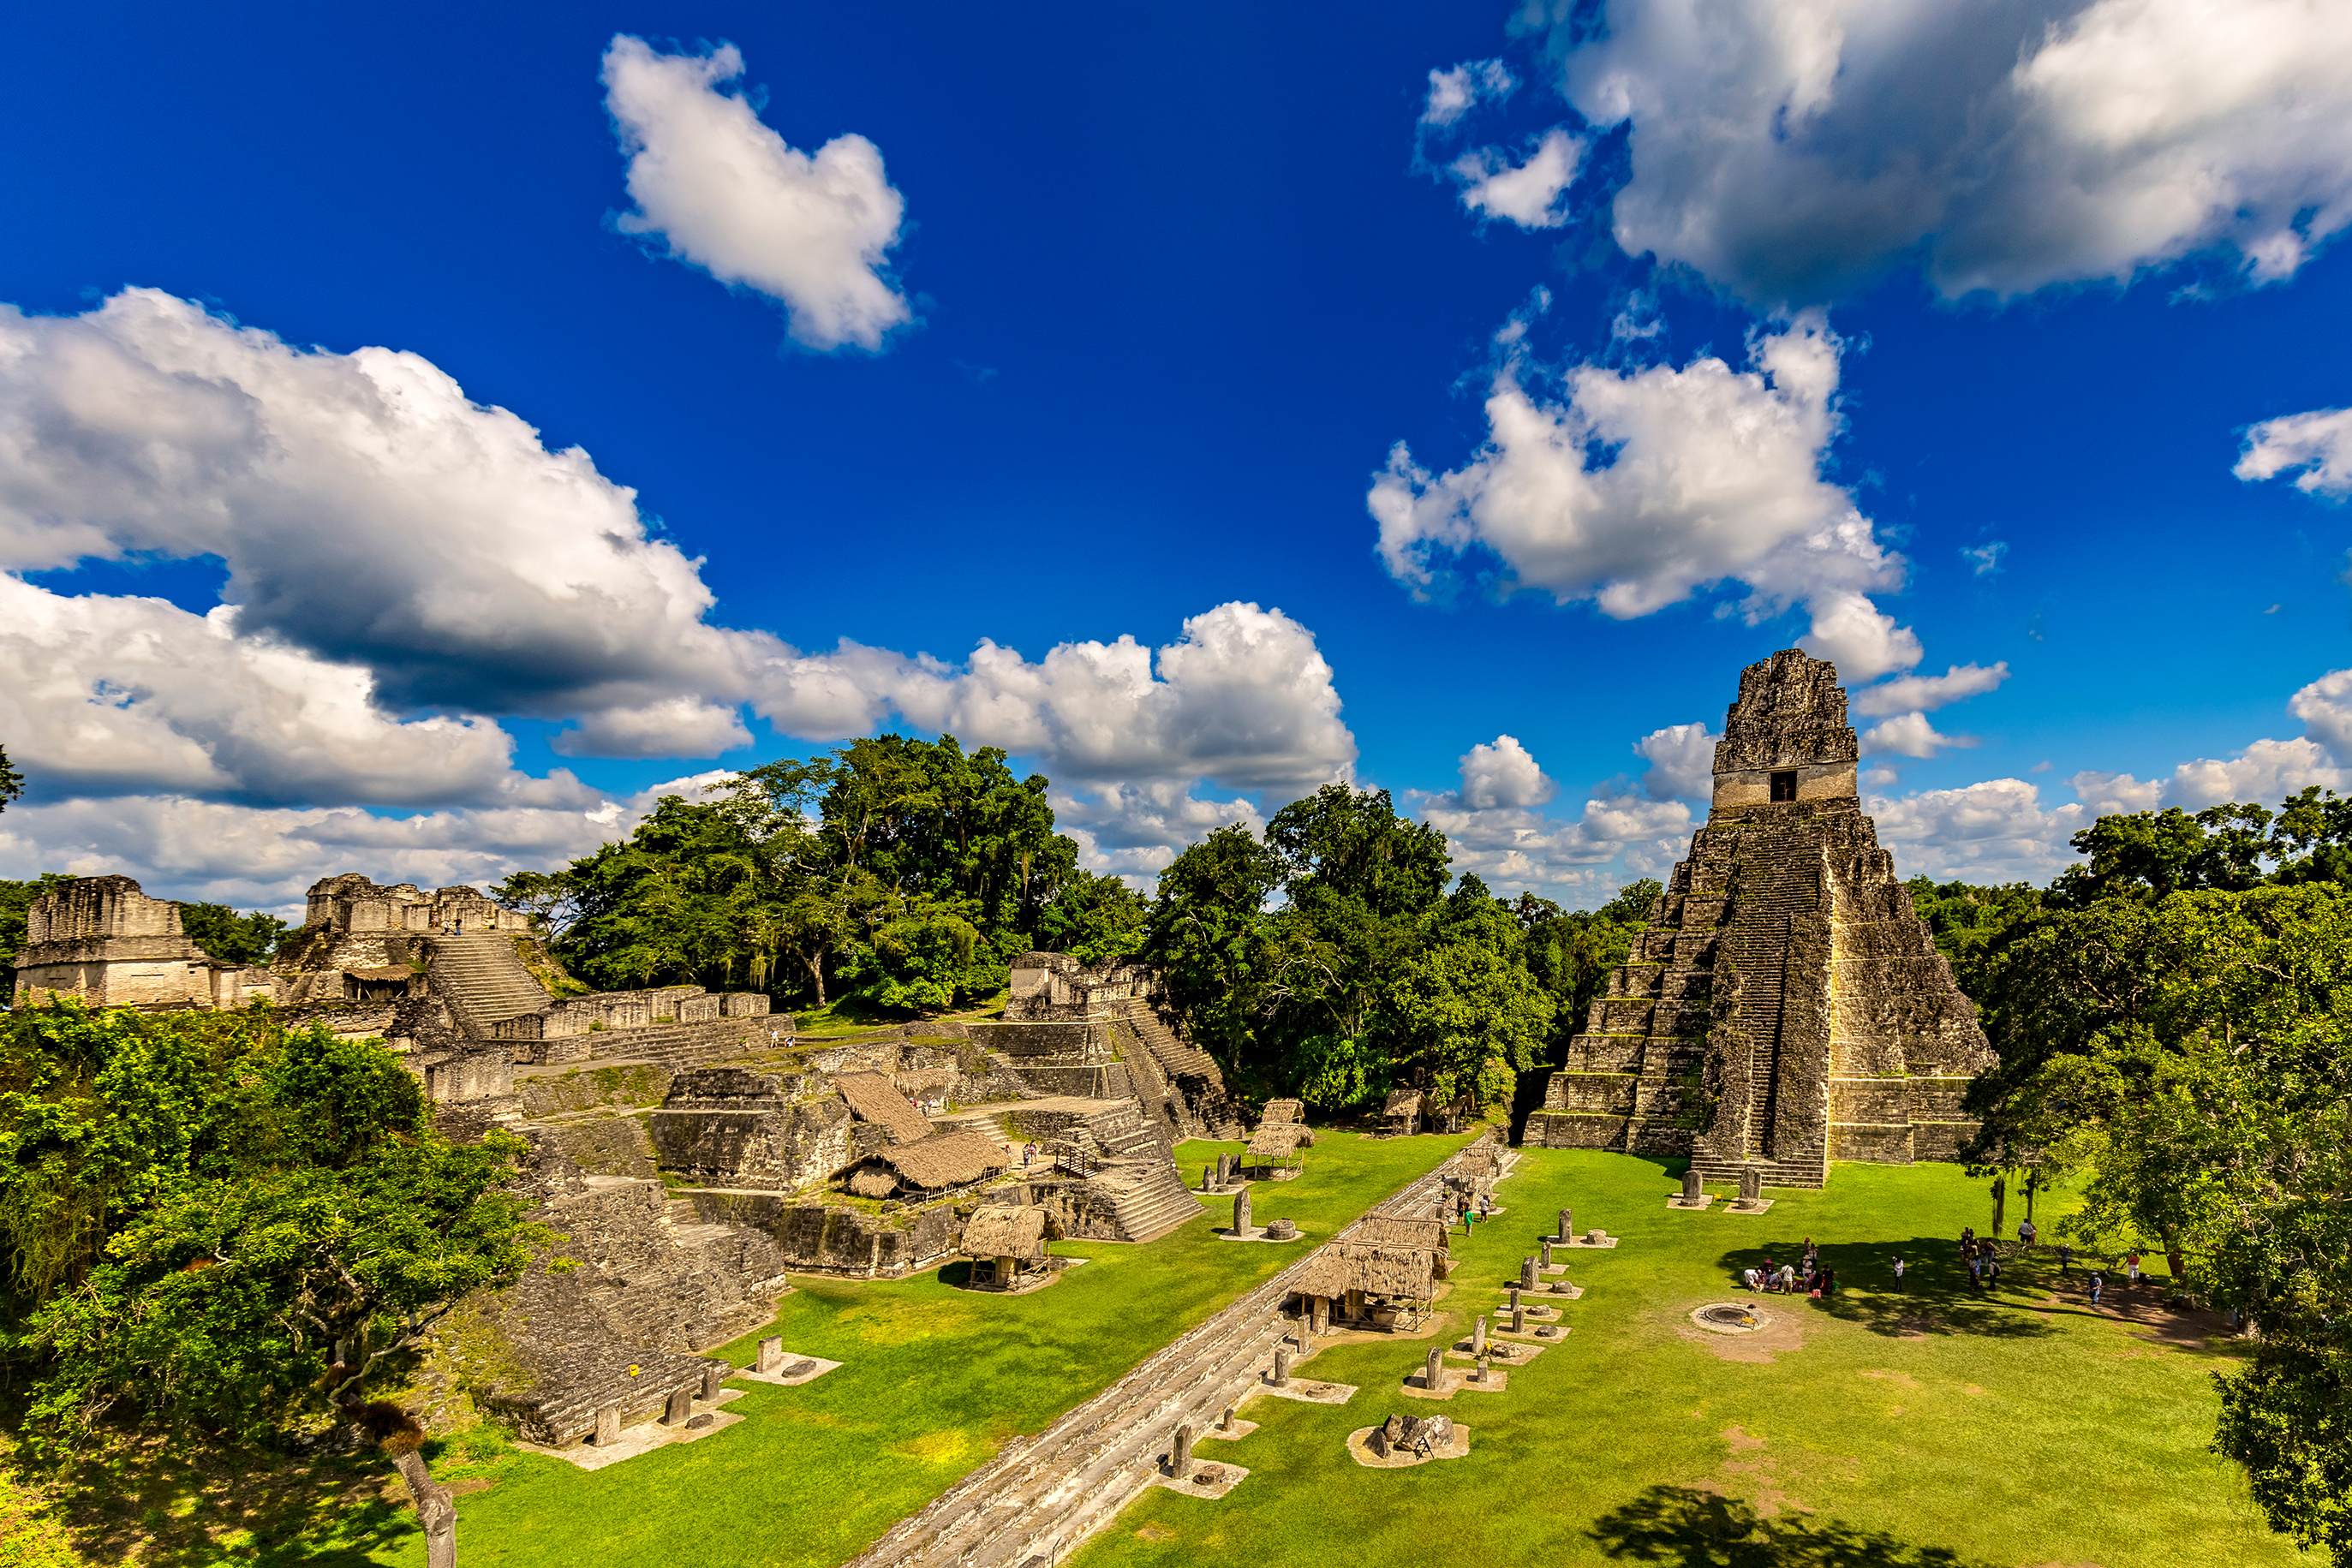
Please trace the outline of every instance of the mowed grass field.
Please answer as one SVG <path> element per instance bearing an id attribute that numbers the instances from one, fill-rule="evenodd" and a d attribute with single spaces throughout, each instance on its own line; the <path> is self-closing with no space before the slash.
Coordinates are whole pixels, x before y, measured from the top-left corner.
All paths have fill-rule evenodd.
<path id="1" fill-rule="evenodd" d="M 1307 1364 L 1308 1376 L 1363 1385 L 1343 1407 L 1255 1397 L 1245 1410 L 1260 1429 L 1237 1441 L 1203 1444 L 1201 1458 L 1251 1469 L 1227 1498 L 1209 1503 L 1153 1488 L 1074 1560 L 1087 1568 L 1177 1568 L 1210 1563 L 1299 1568 L 1396 1561 L 1424 1568 L 1633 1562 L 1759 1568 L 1889 1568 L 1916 1563 L 2120 1567 L 2317 1564 L 2265 1529 L 2231 1466 L 2208 1451 L 2216 1405 L 2211 1375 L 2232 1364 L 2227 1344 L 2159 1310 L 2149 1287 L 2138 1320 L 2092 1312 L 2050 1257 L 2007 1269 L 1998 1294 L 1971 1296 L 1956 1246 L 1962 1225 L 1990 1226 L 1989 1186 L 1948 1166 L 1835 1166 L 1826 1192 L 1784 1193 L 1763 1217 L 1667 1211 L 1678 1166 L 1591 1152 L 1529 1150 L 1499 1193 L 1509 1211 L 1455 1244 L 1454 1333 L 1491 1309 L 1560 1206 L 1624 1239 L 1619 1249 L 1565 1253 L 1585 1296 L 1563 1309 L 1572 1333 L 1493 1394 L 1460 1394 L 1440 1406 L 1394 1394 L 1431 1341 L 1334 1344 Z M 1712 1336 L 1688 1322 L 1696 1307 L 1746 1298 L 1737 1270 L 1765 1253 L 1792 1261 L 1810 1235 L 1848 1288 L 1832 1306 L 1765 1296 L 1770 1328 L 1743 1340 Z M 1344 1451 L 1346 1433 L 1388 1416 L 1443 1410 L 1473 1428 L 1470 1456 L 1400 1471 L 1360 1468 Z M 1899 1251 L 1913 1260 L 1901 1294 L 1886 1264 Z"/>
<path id="2" fill-rule="evenodd" d="M 797 1388 L 752 1384 L 727 1407 L 749 1419 L 694 1444 L 667 1447 L 594 1473 L 520 1451 L 467 1463 L 455 1448 L 436 1473 L 492 1483 L 458 1500 L 460 1559 L 471 1568 L 644 1568 L 840 1564 L 992 1455 L 1010 1435 L 1034 1434 L 1189 1328 L 1303 1255 L 1304 1249 L 1435 1165 L 1468 1140 L 1463 1136 L 1383 1141 L 1324 1132 L 1297 1180 L 1255 1186 L 1255 1218 L 1294 1218 L 1309 1240 L 1278 1247 L 1221 1242 L 1213 1230 L 1229 1220 L 1231 1198 L 1202 1200 L 1202 1218 L 1150 1244 L 1055 1243 L 1055 1252 L 1089 1259 L 1045 1291 L 1009 1299 L 953 1289 L 963 1266 L 894 1282 L 848 1282 L 798 1276 L 772 1326 L 788 1351 L 844 1362 L 839 1369 Z M 413 1531 L 372 1553 L 385 1564 L 422 1564 L 422 1541 Z M 1236 1144 L 1191 1143 L 1177 1151 L 1190 1176 Z M 713 1353 L 748 1365 L 759 1334 Z"/>

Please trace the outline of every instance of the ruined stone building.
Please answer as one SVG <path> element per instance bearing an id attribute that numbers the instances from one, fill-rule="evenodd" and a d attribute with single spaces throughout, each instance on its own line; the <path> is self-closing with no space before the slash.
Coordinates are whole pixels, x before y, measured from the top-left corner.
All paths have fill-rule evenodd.
<path id="1" fill-rule="evenodd" d="M 1975 1128 L 1960 1110 L 1965 1087 L 1993 1058 L 1975 1014 L 1929 937 L 1857 797 L 1858 746 L 1833 665 L 1790 649 L 1745 669 L 1715 756 L 1713 805 L 1622 967 L 1616 968 L 1525 1132 L 1528 1144 L 1690 1155 L 1705 1178 L 1728 1180 L 1751 1166 L 1770 1185 L 1821 1186 L 1829 1161 L 1952 1160 Z"/>
<path id="2" fill-rule="evenodd" d="M 274 998 L 274 979 L 269 970 L 226 963 L 212 957 L 184 933 L 178 904 L 144 896 L 139 883 L 123 875 L 76 879 L 36 900 L 27 911 L 27 938 L 18 954 L 12 992 L 18 1005 L 41 1000 L 52 994 L 80 998 L 92 1006 L 161 1010 L 226 1009 Z"/>

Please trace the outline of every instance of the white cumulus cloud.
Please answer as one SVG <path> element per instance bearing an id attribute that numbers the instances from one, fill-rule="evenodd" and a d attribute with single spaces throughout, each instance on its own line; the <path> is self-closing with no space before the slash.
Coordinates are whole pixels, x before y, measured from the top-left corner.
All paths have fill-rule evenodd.
<path id="1" fill-rule="evenodd" d="M 1642 780 L 1644 792 L 1653 800 L 1711 800 L 1714 754 L 1722 736 L 1709 731 L 1703 721 L 1665 727 L 1649 734 L 1634 744 L 1633 750 L 1651 763 Z"/>
<path id="2" fill-rule="evenodd" d="M 1822 477 L 1822 462 L 1842 424 L 1835 400 L 1842 344 L 1817 312 L 1754 334 L 1745 371 L 1714 357 L 1622 371 L 1587 362 L 1564 373 L 1565 398 L 1548 402 L 1527 385 L 1531 369 L 1514 347 L 1496 374 L 1486 404 L 1489 435 L 1465 465 L 1439 476 L 1421 466 L 1400 443 L 1368 495 L 1381 559 L 1393 578 L 1417 592 L 1429 592 L 1454 559 L 1477 549 L 1499 559 L 1516 587 L 1543 589 L 1561 603 L 1588 600 L 1618 620 L 1646 615 L 1727 580 L 1746 584 L 1745 611 L 1753 622 L 1803 602 L 1813 622 L 1803 646 L 1837 663 L 1843 679 L 1858 683 L 1917 663 L 1918 639 L 1874 607 L 1867 593 L 1900 586 L 1906 563 L 1880 544 L 1849 492 Z"/>
<path id="3" fill-rule="evenodd" d="M 1557 126 L 1545 133 L 1523 160 L 1516 162 L 1499 147 L 1483 147 L 1465 153 L 1447 167 L 1461 189 L 1460 197 L 1465 208 L 1485 217 L 1502 218 L 1528 230 L 1560 226 L 1567 219 L 1559 200 L 1575 178 L 1585 147 L 1581 141 Z"/>
<path id="4" fill-rule="evenodd" d="M 798 151 L 762 122 L 749 101 L 728 88 L 745 69 L 740 50 L 725 45 L 700 55 L 662 55 L 634 36 L 615 36 L 603 58 L 606 101 L 628 162 L 625 186 L 637 207 L 617 219 L 623 232 L 660 238 L 671 256 L 703 268 L 721 282 L 755 290 L 785 307 L 792 338 L 812 350 L 879 349 L 889 332 L 912 319 L 908 302 L 886 276 L 886 255 L 898 241 L 905 201 L 887 180 L 880 150 L 860 134 L 837 135 L 812 155 Z"/>
<path id="5" fill-rule="evenodd" d="M 1832 300 L 1915 258 L 1941 294 L 2014 296 L 2068 282 L 2119 279 L 2200 253 L 2220 253 L 2257 283 L 2289 277 L 2352 216 L 2352 10 L 2325 0 L 2060 0 L 2027 6 L 1841 0 L 1608 0 L 1600 22 L 1561 7 L 1554 36 L 1569 100 L 1596 127 L 1630 122 L 1631 174 L 1611 213 L 1620 246 L 1691 267 L 1755 305 L 1776 307 Z"/>
<path id="6" fill-rule="evenodd" d="M 2070 837 L 2089 823 L 2094 811 L 2079 802 L 2044 808 L 2034 785 L 2013 778 L 1984 780 L 1958 789 L 1923 791 L 1901 799 L 1870 798 L 1864 807 L 1874 818 L 1880 841 L 1893 852 L 1898 877 L 1925 874 L 1934 878 L 1987 883 L 2018 881 L 2045 883 L 2079 859 L 2069 847 Z"/>
<path id="7" fill-rule="evenodd" d="M 1504 734 L 1492 743 L 1478 743 L 1459 759 L 1461 784 L 1459 799 L 1467 809 L 1483 810 L 1501 807 L 1525 808 L 1544 805 L 1557 794 L 1558 787 L 1515 737 Z"/>
<path id="8" fill-rule="evenodd" d="M 1462 63 L 1449 69 L 1432 69 L 1428 74 L 1429 85 L 1420 124 L 1439 129 L 1455 124 L 1481 101 L 1490 101 L 1509 96 L 1518 84 L 1499 58 Z"/>
<path id="9" fill-rule="evenodd" d="M 1937 732 L 1922 712 L 1915 711 L 1889 718 L 1860 734 L 1861 749 L 1865 753 L 1892 753 L 1922 759 L 1931 758 L 1941 748 L 1972 747 L 1979 744 L 1975 737 L 1948 736 Z"/>
<path id="10" fill-rule="evenodd" d="M 2336 501 L 2352 495 L 2352 408 L 2313 411 L 2262 422 L 2247 431 L 2242 455 L 2232 471 L 2242 481 L 2263 481 L 2299 470 L 2294 482 L 2298 489 Z"/>
<path id="11" fill-rule="evenodd" d="M 2005 660 L 1989 667 L 1974 664 L 1950 665 L 1941 676 L 1909 675 L 1853 691 L 1850 706 L 1853 713 L 1865 716 L 1877 716 L 1911 711 L 1927 711 L 1998 688 L 2011 674 Z"/>

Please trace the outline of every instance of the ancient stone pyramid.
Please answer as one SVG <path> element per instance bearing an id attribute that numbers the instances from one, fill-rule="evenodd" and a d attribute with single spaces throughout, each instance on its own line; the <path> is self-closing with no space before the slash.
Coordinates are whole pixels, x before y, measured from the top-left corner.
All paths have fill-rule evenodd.
<path id="1" fill-rule="evenodd" d="M 1819 1186 L 1831 1159 L 1901 1163 L 1953 1159 L 1975 1126 L 1959 1109 L 1966 1084 L 1993 1061 L 1985 1037 L 1859 805 L 1856 742 L 1833 664 L 1790 649 L 1746 668 L 1715 757 L 1712 808 L 1624 966 L 1615 969 L 1525 1133 L 1528 1144 L 1690 1155 L 1706 1179 L 1728 1180 L 1753 1165 L 1769 1185 Z"/>

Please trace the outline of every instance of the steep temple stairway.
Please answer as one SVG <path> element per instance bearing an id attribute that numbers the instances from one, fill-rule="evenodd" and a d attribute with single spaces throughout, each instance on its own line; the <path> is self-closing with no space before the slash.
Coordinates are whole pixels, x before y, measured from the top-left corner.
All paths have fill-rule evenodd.
<path id="1" fill-rule="evenodd" d="M 551 998 L 521 962 L 511 937 L 499 933 L 442 936 L 434 939 L 430 978 L 472 1033 L 488 1037 L 494 1023 L 545 1009 Z"/>

